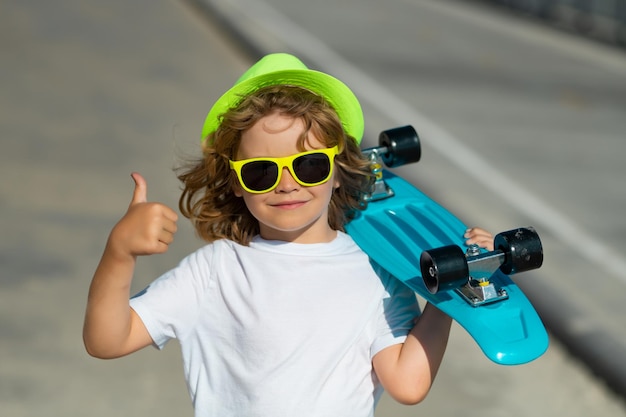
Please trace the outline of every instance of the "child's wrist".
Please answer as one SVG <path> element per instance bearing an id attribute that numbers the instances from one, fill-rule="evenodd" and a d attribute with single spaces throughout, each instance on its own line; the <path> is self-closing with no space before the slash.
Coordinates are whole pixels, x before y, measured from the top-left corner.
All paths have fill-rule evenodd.
<path id="1" fill-rule="evenodd" d="M 136 262 L 136 256 L 129 251 L 124 249 L 114 242 L 110 237 L 105 248 L 105 256 L 116 262 L 122 263 L 133 264 Z"/>

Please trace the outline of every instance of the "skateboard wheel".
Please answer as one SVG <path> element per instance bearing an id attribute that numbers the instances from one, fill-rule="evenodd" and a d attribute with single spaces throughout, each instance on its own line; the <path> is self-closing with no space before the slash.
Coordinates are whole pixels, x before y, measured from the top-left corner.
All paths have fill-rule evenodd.
<path id="1" fill-rule="evenodd" d="M 387 148 L 387 152 L 382 155 L 383 161 L 387 167 L 398 167 L 409 163 L 418 162 L 421 157 L 421 147 L 419 138 L 417 133 L 411 125 L 386 130 L 380 133 L 379 138 L 379 145 Z"/>
<path id="2" fill-rule="evenodd" d="M 543 260 L 543 251 L 541 241 L 536 231 L 532 228 L 519 228 L 512 230 L 500 233 L 494 238 L 494 246 L 496 250 L 500 250 L 505 256 L 504 262 L 500 267 L 501 271 L 507 274 L 513 274 L 539 268 L 542 264 Z"/>
<path id="3" fill-rule="evenodd" d="M 469 270 L 467 261 L 464 251 L 458 246 L 454 245 L 450 245 L 422 252 L 420 259 L 420 267 L 424 283 L 426 287 L 431 294 L 435 294 L 442 289 L 457 288 L 467 282 L 469 275 Z"/>

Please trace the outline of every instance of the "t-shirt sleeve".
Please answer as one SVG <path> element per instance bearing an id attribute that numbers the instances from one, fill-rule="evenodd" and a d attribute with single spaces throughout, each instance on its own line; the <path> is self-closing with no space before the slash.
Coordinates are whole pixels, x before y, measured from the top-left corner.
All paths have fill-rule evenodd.
<path id="1" fill-rule="evenodd" d="M 380 268 L 376 268 L 377 273 L 386 290 L 380 306 L 380 310 L 378 318 L 377 333 L 371 348 L 371 356 L 392 345 L 402 343 L 405 341 L 408 334 L 413 327 L 416 319 L 420 315 L 420 310 L 415 293 L 400 281 L 392 276 L 387 272 Z"/>
<path id="2" fill-rule="evenodd" d="M 184 258 L 179 265 L 158 278 L 137 294 L 130 299 L 130 306 L 140 317 L 157 348 L 162 349 L 169 340 L 173 338 L 181 339 L 193 329 L 198 319 L 203 298 L 210 283 L 210 266 L 212 255 L 212 249 L 210 245 Z"/>

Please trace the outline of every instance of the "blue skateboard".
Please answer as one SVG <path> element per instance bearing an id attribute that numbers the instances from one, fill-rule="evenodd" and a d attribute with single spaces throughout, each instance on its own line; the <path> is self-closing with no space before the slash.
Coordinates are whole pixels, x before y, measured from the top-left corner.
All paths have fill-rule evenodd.
<path id="1" fill-rule="evenodd" d="M 497 234 L 494 240 L 494 251 L 490 252 L 465 245 L 463 236 L 467 228 L 457 217 L 400 177 L 383 169 L 383 165 L 391 168 L 419 160 L 421 156 L 419 138 L 411 125 L 382 132 L 379 139 L 380 146 L 364 150 L 372 162 L 372 168 L 377 178 L 373 191 L 368 197 L 368 207 L 346 226 L 347 232 L 368 255 L 372 263 L 377 264 L 455 320 L 471 335 L 487 357 L 496 363 L 504 365 L 515 365 L 529 362 L 541 356 L 547 349 L 549 341 L 544 325 L 530 302 L 518 286 L 511 279 L 509 275 L 541 267 L 543 252 L 540 239 L 533 228 L 521 228 Z"/>

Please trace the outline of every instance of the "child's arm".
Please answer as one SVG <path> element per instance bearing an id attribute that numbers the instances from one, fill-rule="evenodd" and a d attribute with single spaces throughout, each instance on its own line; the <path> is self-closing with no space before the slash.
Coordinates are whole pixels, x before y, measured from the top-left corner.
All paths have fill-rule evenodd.
<path id="1" fill-rule="evenodd" d="M 89 354 L 101 358 L 114 358 L 128 354 L 151 344 L 152 340 L 141 320 L 130 307 L 129 303 L 131 283 L 137 256 L 164 253 L 172 241 L 176 228 L 177 213 L 162 204 L 147 202 L 147 184 L 141 175 L 133 173 L 135 188 L 132 200 L 127 212 L 115 226 L 110 235 L 102 257 L 94 275 L 89 292 L 83 332 L 84 343 Z"/>
<path id="2" fill-rule="evenodd" d="M 447 344 L 452 320 L 446 315 L 428 302 L 423 311 L 404 343 L 393 345 L 377 353 L 373 359 L 373 366 L 379 380 L 389 395 L 397 401 L 403 404 L 417 404 L 425 398 L 431 387 L 443 358 Z"/>
<path id="3" fill-rule="evenodd" d="M 452 319 L 428 302 L 404 343 L 391 346 L 379 352 L 373 359 L 374 370 L 385 390 L 397 401 L 404 404 L 417 404 L 425 398 L 431 387 L 442 361 L 447 345 Z M 476 244 L 489 250 L 493 250 L 493 236 L 488 232 L 479 228 L 471 228 L 465 234 L 466 244 Z"/>

